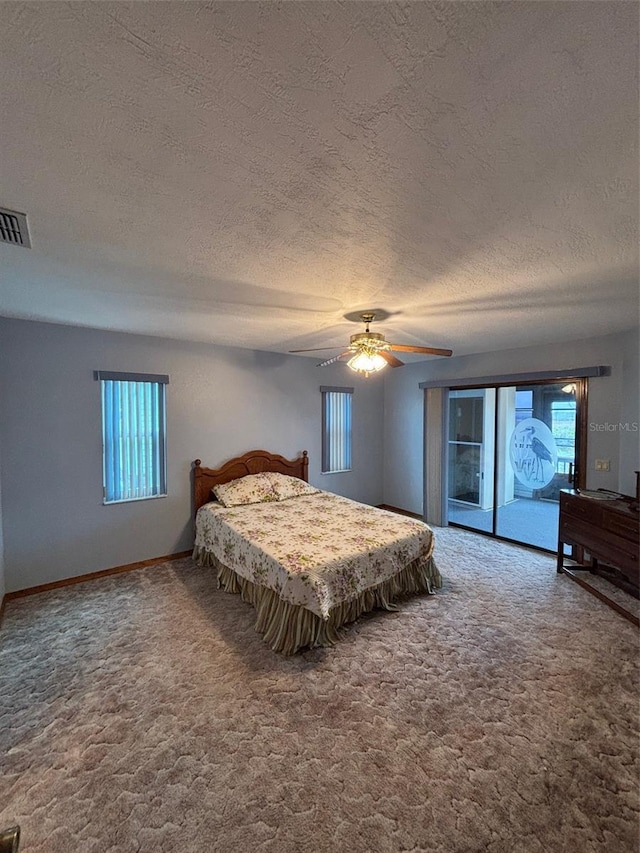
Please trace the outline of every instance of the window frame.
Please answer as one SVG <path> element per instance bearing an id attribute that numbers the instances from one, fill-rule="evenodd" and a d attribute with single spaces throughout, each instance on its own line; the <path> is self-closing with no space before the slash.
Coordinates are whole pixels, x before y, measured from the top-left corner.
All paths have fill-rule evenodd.
<path id="1" fill-rule="evenodd" d="M 353 441 L 353 401 L 354 387 L 320 386 L 322 398 L 322 441 L 321 474 L 337 474 L 349 472 L 353 470 L 352 445 Z M 341 455 L 346 456 L 348 467 L 332 469 L 330 461 L 332 450 L 332 440 L 334 440 L 329 422 L 329 402 L 331 398 L 327 395 L 336 393 L 345 395 L 348 400 L 348 430 L 344 438 L 346 445 Z"/>
<path id="2" fill-rule="evenodd" d="M 102 451 L 102 503 L 106 506 L 163 498 L 168 496 L 167 469 L 167 425 L 166 402 L 167 396 L 165 386 L 170 383 L 167 375 L 106 371 L 94 371 L 94 379 L 100 382 Z M 129 382 L 139 384 L 157 385 L 158 403 L 157 410 L 151 419 L 152 439 L 158 452 L 157 479 L 157 493 L 111 498 L 107 496 L 108 482 L 107 469 L 116 466 L 115 454 L 109 455 L 108 447 L 107 426 L 105 395 L 106 389 L 105 382 Z M 141 486 L 137 485 L 132 470 L 123 491 L 129 492 Z M 134 438 L 136 450 L 140 452 L 141 435 L 137 434 Z M 125 481 L 125 473 L 122 469 L 122 457 L 118 471 L 121 480 Z M 126 427 L 131 428 L 131 421 L 129 420 Z"/>

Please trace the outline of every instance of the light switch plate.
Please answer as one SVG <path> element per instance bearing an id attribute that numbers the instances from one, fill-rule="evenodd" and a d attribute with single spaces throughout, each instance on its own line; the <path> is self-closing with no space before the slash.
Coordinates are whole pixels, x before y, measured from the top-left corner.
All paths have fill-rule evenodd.
<path id="1" fill-rule="evenodd" d="M 600 471 L 610 471 L 610 460 L 595 459 L 595 470 Z"/>

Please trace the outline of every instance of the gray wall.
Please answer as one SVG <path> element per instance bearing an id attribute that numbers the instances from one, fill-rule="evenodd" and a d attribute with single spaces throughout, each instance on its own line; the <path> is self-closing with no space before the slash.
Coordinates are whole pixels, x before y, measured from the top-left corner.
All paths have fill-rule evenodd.
<path id="1" fill-rule="evenodd" d="M 0 479 L 0 604 L 6 591 L 5 576 L 4 547 L 3 528 L 2 499 L 1 476 Z M 0 472 L 1 470 L 1 462 L 0 464 Z M 0 460 L 1 458 L 1 452 L 0 454 Z"/>
<path id="2" fill-rule="evenodd" d="M 384 454 L 384 503 L 422 514 L 423 503 L 423 392 L 418 386 L 420 382 L 437 379 L 461 379 L 531 371 L 573 368 L 602 364 L 612 366 L 612 376 L 590 379 L 588 421 L 592 424 L 638 423 L 638 328 L 622 334 L 540 347 L 533 347 L 418 363 L 393 372 L 385 377 Z M 587 487 L 618 489 L 634 495 L 635 485 L 634 469 L 639 469 L 638 432 L 622 431 L 616 426 L 614 430 L 589 432 Z M 596 458 L 610 460 L 610 472 L 596 472 L 593 465 Z"/>
<path id="3" fill-rule="evenodd" d="M 628 334 L 620 339 L 623 354 L 622 393 L 620 420 L 622 427 L 619 432 L 619 490 L 626 494 L 635 494 L 636 484 L 635 471 L 640 470 L 640 408 L 640 343 L 637 329 L 635 334 Z"/>
<path id="4" fill-rule="evenodd" d="M 342 365 L 317 370 L 314 359 L 9 319 L 0 319 L 0 436 L 4 521 L 5 579 L 8 592 L 77 575 L 189 549 L 192 545 L 190 465 L 199 456 L 205 465 L 216 466 L 248 449 L 265 448 L 291 458 L 306 448 L 310 456 L 310 481 L 318 486 L 373 505 L 382 501 L 382 435 L 383 381 L 365 381 Z M 170 374 L 167 407 L 169 496 L 165 498 L 103 507 L 102 502 L 100 387 L 91 374 L 96 369 Z M 334 475 L 321 475 L 321 385 L 354 385 L 353 472 Z"/>

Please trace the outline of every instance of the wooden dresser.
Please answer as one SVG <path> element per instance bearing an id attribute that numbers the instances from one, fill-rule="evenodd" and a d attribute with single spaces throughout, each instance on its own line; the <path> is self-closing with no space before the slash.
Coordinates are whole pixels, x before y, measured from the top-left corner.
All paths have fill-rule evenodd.
<path id="1" fill-rule="evenodd" d="M 560 501 L 557 570 L 571 573 L 564 565 L 564 545 L 574 545 L 588 552 L 591 559 L 589 568 L 596 573 L 602 564 L 614 570 L 604 575 L 609 580 L 637 596 L 640 585 L 640 517 L 637 500 L 624 496 L 614 500 L 606 500 L 585 496 L 574 490 L 560 490 Z M 577 554 L 580 561 L 583 555 Z"/>

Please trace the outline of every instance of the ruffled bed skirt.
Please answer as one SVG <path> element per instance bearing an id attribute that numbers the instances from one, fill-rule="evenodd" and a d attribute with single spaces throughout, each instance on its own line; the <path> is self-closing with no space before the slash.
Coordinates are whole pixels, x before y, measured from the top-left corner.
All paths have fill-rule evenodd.
<path id="1" fill-rule="evenodd" d="M 442 585 L 441 577 L 432 556 L 415 560 L 394 576 L 374 587 L 367 589 L 354 598 L 332 609 L 327 620 L 305 608 L 282 601 L 273 590 L 256 584 L 240 576 L 220 562 L 212 553 L 196 546 L 193 552 L 193 559 L 198 565 L 215 567 L 218 572 L 218 586 L 231 593 L 239 593 L 243 600 L 253 605 L 257 612 L 255 630 L 264 635 L 264 641 L 275 651 L 289 656 L 306 647 L 330 646 L 340 640 L 340 627 L 356 620 L 361 614 L 375 609 L 398 610 L 392 601 L 402 597 L 420 593 L 432 593 Z"/>

